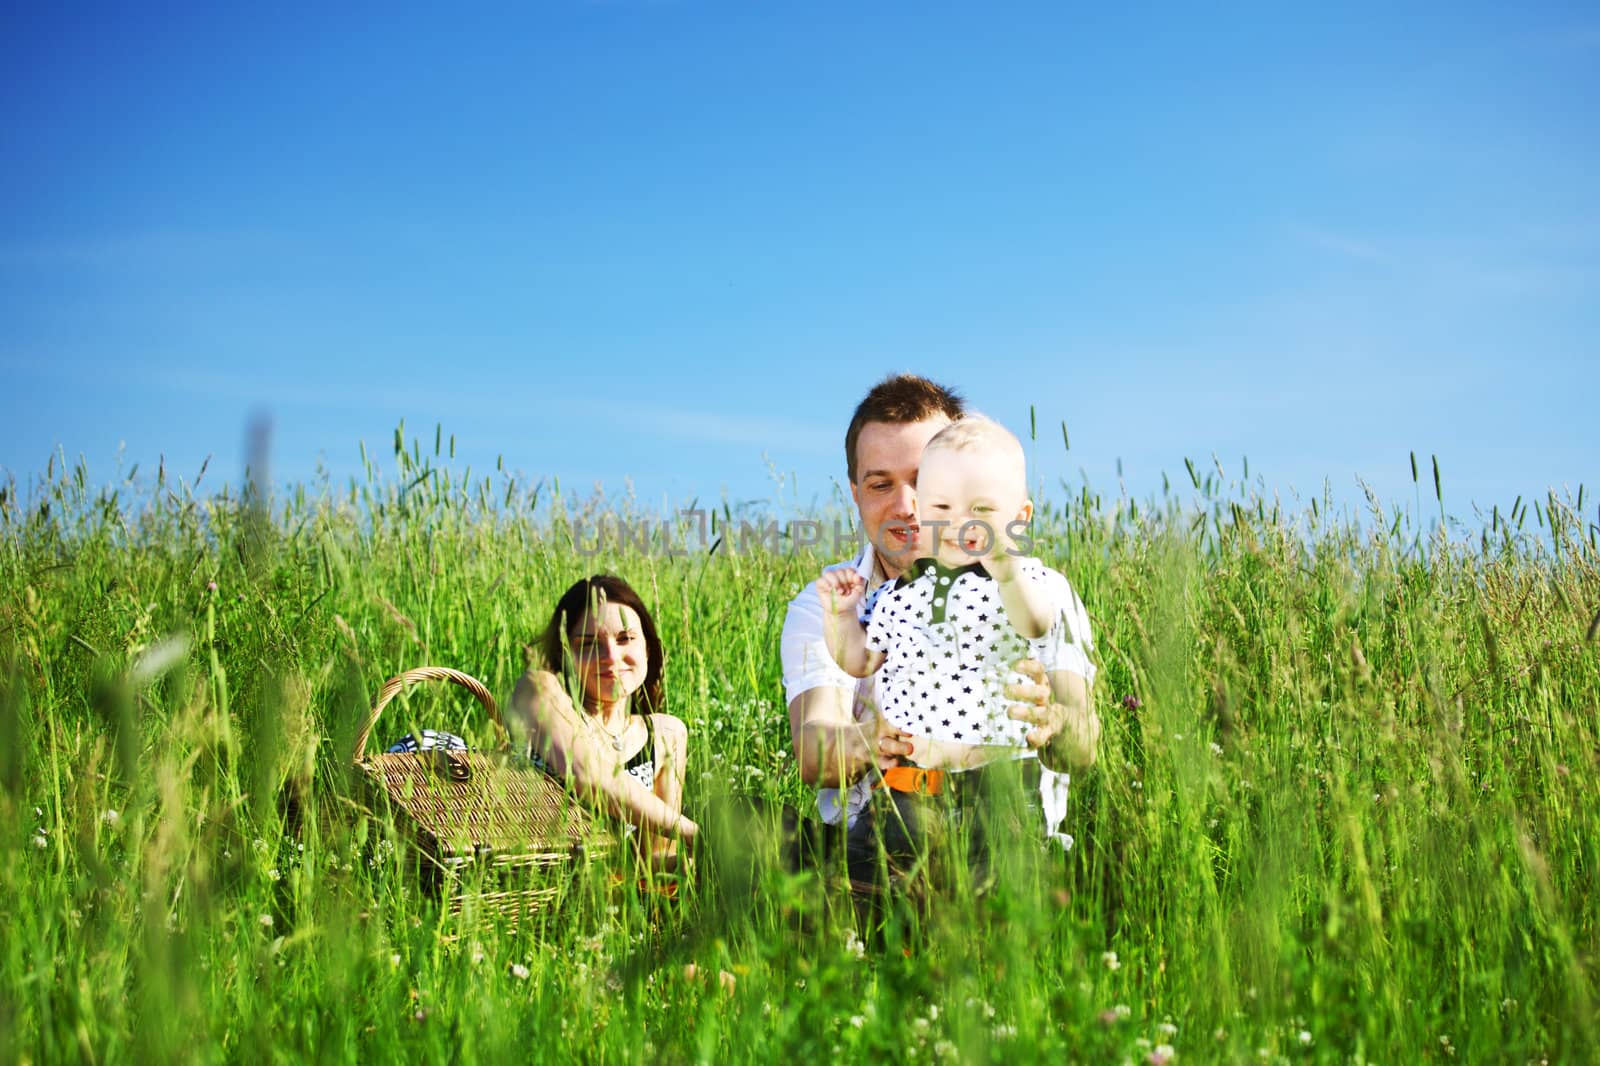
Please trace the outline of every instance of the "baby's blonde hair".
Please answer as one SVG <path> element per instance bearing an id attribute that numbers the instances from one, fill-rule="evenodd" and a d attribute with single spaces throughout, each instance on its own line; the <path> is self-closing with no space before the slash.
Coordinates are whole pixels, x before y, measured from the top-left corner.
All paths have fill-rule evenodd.
<path id="1" fill-rule="evenodd" d="M 940 449 L 954 452 L 987 451 L 998 454 L 1008 460 L 1014 461 L 1018 478 L 1026 479 L 1026 460 L 1024 450 L 1018 438 L 998 422 L 982 414 L 970 413 L 944 427 L 927 442 L 924 451 L 925 455 Z"/>

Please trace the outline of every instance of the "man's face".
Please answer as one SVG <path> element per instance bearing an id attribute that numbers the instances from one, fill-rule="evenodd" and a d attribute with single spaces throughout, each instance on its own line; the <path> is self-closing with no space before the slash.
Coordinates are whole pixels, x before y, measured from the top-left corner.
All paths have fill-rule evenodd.
<path id="1" fill-rule="evenodd" d="M 912 423 L 869 422 L 862 426 L 856 442 L 856 478 L 850 489 L 861 518 L 863 531 L 873 545 L 887 577 L 895 577 L 915 560 L 924 546 L 920 542 L 916 518 L 916 486 L 920 456 L 927 442 L 950 421 L 942 415 Z"/>

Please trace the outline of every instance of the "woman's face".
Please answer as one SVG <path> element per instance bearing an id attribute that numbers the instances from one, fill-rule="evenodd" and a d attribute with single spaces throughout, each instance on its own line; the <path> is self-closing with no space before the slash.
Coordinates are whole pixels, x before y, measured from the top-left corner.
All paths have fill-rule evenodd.
<path id="1" fill-rule="evenodd" d="M 630 696 L 644 684 L 649 666 L 649 654 L 638 614 L 631 607 L 602 600 L 582 617 L 568 633 L 578 679 L 586 706 L 614 703 Z"/>

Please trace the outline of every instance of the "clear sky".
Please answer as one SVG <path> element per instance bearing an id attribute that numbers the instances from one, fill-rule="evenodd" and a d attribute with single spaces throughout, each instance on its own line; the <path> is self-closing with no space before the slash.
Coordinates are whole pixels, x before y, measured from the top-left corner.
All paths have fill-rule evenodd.
<path id="1" fill-rule="evenodd" d="M 1305 494 L 1328 480 L 1339 499 L 1359 499 L 1358 474 L 1394 503 L 1413 500 L 1408 453 L 1439 456 L 1452 513 L 1600 479 L 1600 12 L 1592 4 L 1140 5 L 853 3 L 571 2 L 413 12 L 400 5 L 9 5 L 0 16 L 0 470 L 25 484 L 59 446 L 107 482 L 134 463 L 237 479 L 252 412 L 272 417 L 274 479 L 348 478 L 363 442 L 385 465 L 397 421 L 431 445 L 435 422 L 458 437 L 458 467 L 507 467 L 653 502 L 771 497 L 781 471 L 785 498 L 826 499 L 843 475 L 842 430 L 863 389 L 889 370 L 916 370 L 963 387 L 972 403 L 1027 435 L 1030 404 L 1039 418 L 1035 481 L 1080 481 L 1141 496 L 1184 476 L 1184 456 Z"/>

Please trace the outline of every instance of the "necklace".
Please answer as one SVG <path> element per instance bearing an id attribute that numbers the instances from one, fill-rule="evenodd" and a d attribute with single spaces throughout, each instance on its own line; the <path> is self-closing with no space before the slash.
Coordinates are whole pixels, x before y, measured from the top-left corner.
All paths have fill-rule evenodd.
<path id="1" fill-rule="evenodd" d="M 624 718 L 620 731 L 614 733 L 601 722 L 595 727 L 608 737 L 614 750 L 620 753 L 624 746 L 624 739 L 631 724 L 631 714 Z"/>

